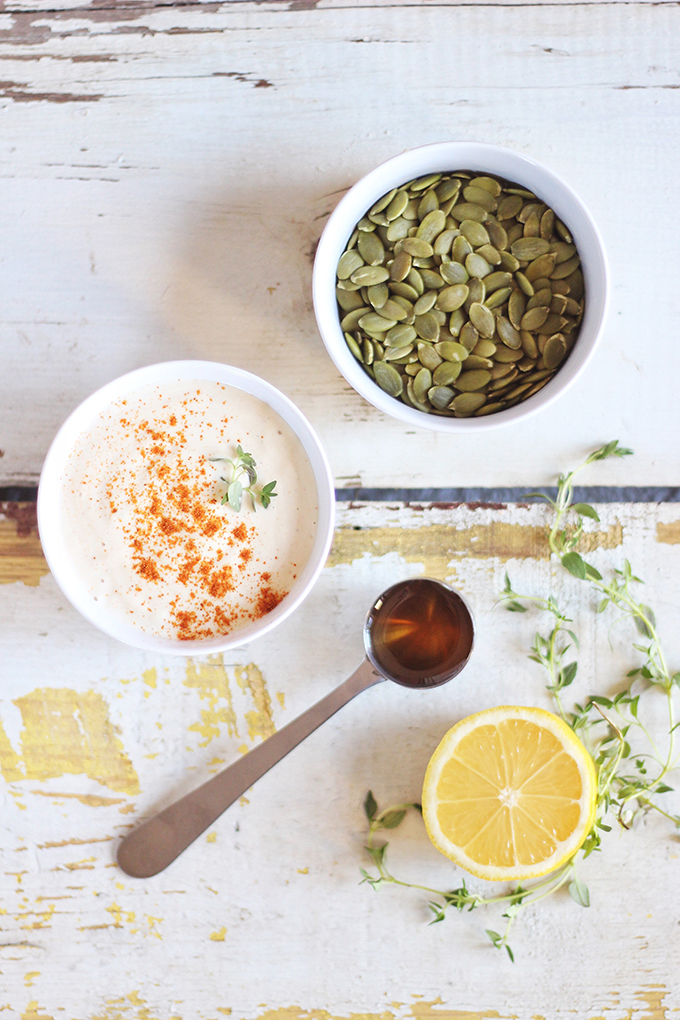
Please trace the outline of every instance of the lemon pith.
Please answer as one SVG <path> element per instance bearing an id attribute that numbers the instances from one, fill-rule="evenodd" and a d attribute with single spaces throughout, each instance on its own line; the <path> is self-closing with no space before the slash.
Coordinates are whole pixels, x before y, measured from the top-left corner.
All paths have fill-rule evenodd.
<path id="1" fill-rule="evenodd" d="M 460 721 L 446 733 L 429 762 L 423 786 L 423 814 L 428 835 L 438 850 L 475 875 L 490 880 L 520 880 L 534 878 L 556 869 L 577 851 L 595 822 L 597 781 L 594 764 L 588 752 L 570 728 L 558 716 L 539 708 L 508 706 L 485 710 Z"/>

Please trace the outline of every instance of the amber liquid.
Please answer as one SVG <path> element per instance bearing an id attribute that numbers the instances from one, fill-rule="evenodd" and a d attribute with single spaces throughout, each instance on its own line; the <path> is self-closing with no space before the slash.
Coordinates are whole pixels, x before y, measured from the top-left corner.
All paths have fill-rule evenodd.
<path id="1" fill-rule="evenodd" d="M 366 627 L 372 651 L 371 657 L 380 670 L 390 679 L 409 687 L 432 687 L 446 682 L 461 670 L 469 658 L 474 638 L 474 628 L 470 612 L 460 596 L 446 586 L 430 579 L 417 578 L 398 584 L 387 590 L 369 615 Z"/>

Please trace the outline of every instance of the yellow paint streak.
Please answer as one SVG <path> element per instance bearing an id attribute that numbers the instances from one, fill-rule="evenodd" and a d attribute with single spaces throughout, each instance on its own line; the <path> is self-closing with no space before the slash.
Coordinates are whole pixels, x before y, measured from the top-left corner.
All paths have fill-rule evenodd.
<path id="1" fill-rule="evenodd" d="M 58 799 L 76 799 L 87 806 L 95 807 L 102 806 L 108 806 L 125 803 L 124 798 L 111 798 L 95 795 L 85 795 L 72 793 L 43 791 L 31 790 L 31 794 Z"/>
<path id="2" fill-rule="evenodd" d="M 38 844 L 38 848 L 44 849 L 49 848 L 56 848 L 68 845 L 80 845 L 104 842 L 110 841 L 114 838 L 111 836 L 97 838 L 85 839 L 76 838 L 53 842 L 47 842 L 43 844 Z"/>
<path id="3" fill-rule="evenodd" d="M 278 701 L 281 706 L 281 707 L 285 709 L 285 692 L 279 692 L 281 691 L 275 693 Z"/>
<path id="4" fill-rule="evenodd" d="M 309 869 L 310 868 L 306 867 L 305 868 L 301 868 L 297 869 L 298 874 L 306 875 L 309 873 Z"/>
<path id="5" fill-rule="evenodd" d="M 203 739 L 199 745 L 203 747 L 208 745 L 214 737 L 220 737 L 220 724 L 226 724 L 229 735 L 238 735 L 236 715 L 233 708 L 232 697 L 229 681 L 222 655 L 218 654 L 201 661 L 188 659 L 184 686 L 198 690 L 201 699 L 208 702 L 208 708 L 201 710 L 201 721 L 187 727 L 190 731 L 199 733 Z"/>
<path id="6" fill-rule="evenodd" d="M 350 564 L 366 555 L 381 557 L 395 552 L 407 562 L 423 564 L 425 574 L 442 580 L 453 575 L 452 566 L 459 558 L 498 559 L 504 562 L 511 559 L 548 560 L 550 555 L 546 528 L 495 521 L 488 524 L 459 529 L 449 525 L 435 524 L 420 528 L 379 527 L 362 529 L 342 528 L 336 530 L 327 566 Z M 584 535 L 581 550 L 586 551 L 596 548 L 614 548 L 622 543 L 623 533 L 621 524 L 616 524 L 605 531 Z"/>
<path id="7" fill-rule="evenodd" d="M 37 533 L 33 531 L 27 536 L 18 535 L 15 521 L 2 519 L 0 523 L 0 584 L 22 582 L 29 586 L 38 586 L 41 578 L 49 573 L 49 568 L 43 554 Z"/>
<path id="8" fill-rule="evenodd" d="M 81 870 L 94 870 L 94 864 L 90 862 L 96 861 L 96 858 L 92 856 L 75 862 L 65 864 L 64 867 L 70 871 Z M 56 871 L 60 869 L 52 869 Z"/>
<path id="9" fill-rule="evenodd" d="M 6 782 L 13 782 L 25 779 L 24 774 L 20 766 L 20 759 L 14 750 L 7 737 L 1 721 L 0 722 L 0 770 Z"/>
<path id="10" fill-rule="evenodd" d="M 672 522 L 664 523 L 661 522 L 657 523 L 656 532 L 657 541 L 666 544 L 680 544 L 680 520 Z"/>
<path id="11" fill-rule="evenodd" d="M 33 984 L 36 977 L 40 976 L 40 972 L 36 971 L 27 972 L 24 976 L 24 983 L 26 987 L 32 987 Z"/>
<path id="12" fill-rule="evenodd" d="M 217 839 L 217 833 L 215 832 L 210 832 L 206 837 L 206 842 L 211 843 L 215 843 Z"/>
<path id="13" fill-rule="evenodd" d="M 21 711 L 24 727 L 21 735 L 23 759 L 26 779 L 42 779 L 69 774 L 83 774 L 116 791 L 132 794 L 138 793 L 140 788 L 136 773 L 109 719 L 108 707 L 102 696 L 94 691 L 77 692 L 73 689 L 38 689 L 13 701 Z"/>
<path id="14" fill-rule="evenodd" d="M 154 668 L 150 668 L 142 673 L 142 677 L 145 684 L 154 690 L 157 686 L 157 670 Z"/>
<path id="15" fill-rule="evenodd" d="M 255 664 L 251 663 L 246 666 L 235 665 L 235 674 L 237 682 L 242 690 L 250 692 L 254 705 L 254 710 L 245 713 L 251 741 L 259 735 L 263 740 L 275 733 L 275 726 L 273 722 L 271 700 L 262 672 Z"/>
<path id="16" fill-rule="evenodd" d="M 667 1008 L 664 1004 L 664 999 L 669 995 L 664 985 L 653 984 L 644 987 L 636 993 L 636 998 L 646 1004 L 648 1011 L 644 1016 L 644 1020 L 668 1020 L 668 1012 Z"/>
<path id="17" fill-rule="evenodd" d="M 226 926 L 221 928 L 214 932 L 210 933 L 210 940 L 218 942 L 224 942 L 227 930 Z"/>
<path id="18" fill-rule="evenodd" d="M 33 1000 L 27 1004 L 26 1011 L 21 1014 L 21 1020 L 54 1020 L 53 1016 L 42 1012 L 42 1008 L 38 1004 L 37 1000 Z"/>

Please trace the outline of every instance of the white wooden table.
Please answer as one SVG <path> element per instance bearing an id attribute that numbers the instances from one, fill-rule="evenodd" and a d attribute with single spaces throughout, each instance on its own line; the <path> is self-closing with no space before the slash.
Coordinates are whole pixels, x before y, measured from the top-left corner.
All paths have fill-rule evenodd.
<path id="1" fill-rule="evenodd" d="M 0 486 L 35 485 L 49 441 L 70 410 L 99 385 L 131 368 L 161 360 L 198 356 L 250 368 L 284 390 L 310 418 L 326 444 L 338 487 L 543 486 L 601 442 L 616 437 L 637 456 L 592 467 L 587 484 L 657 486 L 678 484 L 679 372 L 675 299 L 680 262 L 675 225 L 680 179 L 680 8 L 674 3 L 359 3 L 348 0 L 110 5 L 69 0 L 25 0 L 0 7 L 0 281 Z M 610 838 L 586 871 L 594 905 L 582 912 L 566 897 L 532 912 L 517 930 L 515 967 L 483 938 L 499 921 L 472 913 L 428 928 L 426 906 L 418 894 L 358 886 L 365 837 L 361 804 L 369 786 L 381 803 L 417 798 L 426 760 L 447 726 L 466 713 L 507 700 L 548 705 L 540 674 L 523 656 L 536 624 L 493 608 L 506 566 L 526 587 L 544 591 L 552 572 L 538 539 L 546 519 L 540 508 L 428 508 L 379 503 L 341 505 L 334 554 L 306 605 L 276 633 L 226 658 L 184 662 L 137 653 L 99 635 L 72 611 L 47 573 L 35 533 L 0 518 L 0 883 L 0 1016 L 73 1020 L 285 1020 L 364 1017 L 386 1020 L 462 1020 L 487 1017 L 665 1020 L 680 1010 L 677 841 L 659 821 Z M 408 429 L 365 404 L 335 371 L 315 330 L 310 285 L 313 250 L 326 218 L 345 189 L 380 161 L 411 145 L 467 137 L 509 146 L 536 157 L 565 177 L 588 205 L 604 235 L 612 269 L 612 309 L 603 341 L 586 374 L 559 402 L 525 423 L 472 440 Z M 115 844 L 128 827 L 257 743 L 344 679 L 360 659 L 362 617 L 375 595 L 391 581 L 419 572 L 449 578 L 471 597 L 480 627 L 478 653 L 458 683 L 422 697 L 384 685 L 365 693 L 272 772 L 169 871 L 147 883 L 128 880 L 115 866 Z M 672 658 L 679 662 L 678 508 L 614 504 L 603 508 L 603 523 L 621 538 L 597 555 L 607 569 L 628 555 L 647 583 Z M 614 688 L 631 662 L 626 639 L 608 652 L 605 623 L 593 626 L 588 605 L 574 604 L 585 647 L 576 695 Z M 457 882 L 414 820 L 393 835 L 396 868 L 446 886 Z"/>

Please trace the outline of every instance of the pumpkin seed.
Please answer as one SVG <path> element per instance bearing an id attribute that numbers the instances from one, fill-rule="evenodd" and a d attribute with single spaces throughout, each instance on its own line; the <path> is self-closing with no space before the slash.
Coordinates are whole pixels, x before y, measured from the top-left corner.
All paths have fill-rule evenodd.
<path id="1" fill-rule="evenodd" d="M 468 417 L 472 415 L 482 407 L 486 400 L 485 394 L 476 392 L 463 392 L 456 396 L 451 406 L 456 417 Z"/>
<path id="2" fill-rule="evenodd" d="M 490 274 L 484 278 L 484 283 L 487 295 L 500 288 L 504 288 L 510 285 L 513 280 L 512 274 L 505 271 L 497 271 Z"/>
<path id="3" fill-rule="evenodd" d="M 492 358 L 498 346 L 490 340 L 482 337 L 477 343 L 472 353 L 477 356 L 485 358 Z"/>
<path id="4" fill-rule="evenodd" d="M 341 310 L 348 312 L 363 306 L 363 300 L 359 291 L 344 291 L 340 287 L 336 287 L 336 298 Z"/>
<path id="5" fill-rule="evenodd" d="M 432 372 L 441 364 L 444 359 L 438 354 L 432 345 L 420 341 L 417 346 L 418 357 L 421 365 Z"/>
<path id="6" fill-rule="evenodd" d="M 464 367 L 466 371 L 477 369 L 481 369 L 490 370 L 494 368 L 494 363 L 491 359 L 479 356 L 475 354 L 470 354 L 465 361 Z"/>
<path id="7" fill-rule="evenodd" d="M 465 259 L 465 268 L 471 277 L 480 279 L 488 275 L 491 271 L 491 266 L 483 257 L 476 253 L 472 253 Z"/>
<path id="8" fill-rule="evenodd" d="M 395 348 L 391 347 L 386 349 L 384 355 L 384 361 L 389 362 L 400 361 L 413 351 L 413 345 L 410 344 L 403 347 Z"/>
<path id="9" fill-rule="evenodd" d="M 384 342 L 387 346 L 399 347 L 415 341 L 417 335 L 415 330 L 412 325 L 407 325 L 402 323 L 398 323 L 385 333 Z"/>
<path id="10" fill-rule="evenodd" d="M 568 278 L 579 266 L 580 262 L 578 255 L 575 255 L 574 257 L 556 266 L 555 267 L 550 275 L 552 279 L 556 279 L 556 280 Z"/>
<path id="11" fill-rule="evenodd" d="M 386 332 L 396 324 L 396 320 L 385 318 L 377 312 L 368 312 L 361 317 L 358 321 L 358 325 L 363 329 L 370 332 L 381 333 Z"/>
<path id="12" fill-rule="evenodd" d="M 460 221 L 460 232 L 468 241 L 474 247 L 479 247 L 490 243 L 490 235 L 482 224 L 475 220 L 470 219 Z"/>
<path id="13" fill-rule="evenodd" d="M 476 254 L 482 257 L 491 265 L 495 266 L 501 264 L 501 255 L 499 251 L 490 244 L 485 244 L 476 249 Z"/>
<path id="14" fill-rule="evenodd" d="M 451 251 L 452 260 L 463 264 L 466 258 L 473 250 L 472 246 L 465 236 L 461 234 L 454 240 Z"/>
<path id="15" fill-rule="evenodd" d="M 457 380 L 463 367 L 461 362 L 449 361 L 445 361 L 437 367 L 432 375 L 432 380 L 435 386 L 449 386 Z"/>
<path id="16" fill-rule="evenodd" d="M 507 233 L 501 224 L 495 220 L 490 220 L 486 225 L 486 229 L 488 233 L 491 243 L 497 250 L 502 251 L 507 248 Z"/>
<path id="17" fill-rule="evenodd" d="M 414 314 L 419 315 L 424 314 L 432 309 L 437 299 L 437 293 L 434 291 L 426 291 L 422 296 L 417 299 L 414 306 Z"/>
<path id="18" fill-rule="evenodd" d="M 543 288 L 540 290 L 536 290 L 533 296 L 528 300 L 526 308 L 527 311 L 535 307 L 544 306 L 549 308 L 552 302 L 552 293 L 550 288 Z"/>
<path id="19" fill-rule="evenodd" d="M 417 230 L 416 238 L 423 240 L 431 244 L 434 240 L 445 228 L 446 216 L 441 210 L 435 209 L 427 214 L 422 220 Z"/>
<path id="20" fill-rule="evenodd" d="M 444 312 L 452 312 L 458 309 L 463 305 L 469 294 L 469 288 L 464 284 L 458 284 L 440 289 L 438 294 L 431 292 L 436 300 L 437 308 Z"/>
<path id="21" fill-rule="evenodd" d="M 361 318 L 370 312 L 370 307 L 362 306 L 351 311 L 342 319 L 340 324 L 343 331 L 351 331 L 356 328 Z"/>
<path id="22" fill-rule="evenodd" d="M 547 253 L 535 259 L 528 265 L 524 271 L 525 276 L 532 284 L 536 285 L 541 278 L 550 277 L 555 265 L 555 256 L 551 253 Z"/>
<path id="23" fill-rule="evenodd" d="M 484 223 L 488 218 L 488 213 L 483 207 L 478 204 L 467 202 L 458 203 L 451 209 L 450 216 L 455 220 L 461 221 L 466 220 L 474 220 L 480 223 Z"/>
<path id="24" fill-rule="evenodd" d="M 353 249 L 344 252 L 339 261 L 336 275 L 339 280 L 345 280 L 349 279 L 352 273 L 364 264 L 364 260 L 358 251 Z"/>
<path id="25" fill-rule="evenodd" d="M 385 282 L 389 279 L 389 272 L 384 266 L 361 266 L 352 273 L 350 277 L 351 281 L 360 286 L 370 286 Z"/>
<path id="26" fill-rule="evenodd" d="M 514 328 L 520 330 L 520 321 L 526 309 L 526 299 L 523 293 L 519 290 L 513 290 L 509 298 L 508 305 L 508 317 Z"/>
<path id="27" fill-rule="evenodd" d="M 550 247 L 549 242 L 539 237 L 526 237 L 522 236 L 516 240 L 511 244 L 511 252 L 515 257 L 521 261 L 531 261 L 544 254 L 548 253 Z"/>
<path id="28" fill-rule="evenodd" d="M 484 416 L 488 414 L 492 414 L 504 409 L 506 405 L 504 401 L 495 401 L 497 402 L 487 403 L 474 412 L 474 416 Z"/>
<path id="29" fill-rule="evenodd" d="M 344 337 L 351 352 L 358 362 L 363 362 L 364 360 L 363 353 L 361 348 L 351 334 L 345 331 Z"/>
<path id="30" fill-rule="evenodd" d="M 510 321 L 500 314 L 496 319 L 496 329 L 499 337 L 506 346 L 514 350 L 519 350 L 521 346 L 521 339 L 520 334 L 513 326 Z"/>
<path id="31" fill-rule="evenodd" d="M 434 341 L 438 339 L 440 330 L 440 326 L 438 322 L 431 312 L 416 316 L 414 324 L 418 336 L 422 339 Z"/>
<path id="32" fill-rule="evenodd" d="M 469 310 L 469 314 L 470 320 L 476 329 L 482 337 L 490 338 L 493 337 L 495 330 L 495 319 L 491 311 L 479 302 L 473 302 Z"/>
<path id="33" fill-rule="evenodd" d="M 487 176 L 480 176 L 470 180 L 470 186 L 481 188 L 489 192 L 492 196 L 496 198 L 501 194 L 502 188 L 501 184 L 494 178 Z"/>
<path id="34" fill-rule="evenodd" d="M 426 258 L 432 256 L 433 252 L 432 245 L 425 239 L 418 236 L 405 238 L 402 243 L 402 251 L 416 258 Z"/>
<path id="35" fill-rule="evenodd" d="M 549 308 L 544 306 L 538 306 L 526 311 L 521 320 L 520 324 L 521 330 L 532 331 L 543 325 L 549 313 Z"/>
<path id="36" fill-rule="evenodd" d="M 467 282 L 469 278 L 469 274 L 463 265 L 455 261 L 442 264 L 439 268 L 439 274 L 448 285 L 463 284 Z"/>
<path id="37" fill-rule="evenodd" d="M 380 387 L 391 396 L 396 397 L 400 396 L 403 390 L 403 382 L 400 373 L 391 365 L 383 361 L 376 361 L 373 366 L 375 376 L 375 380 Z"/>
<path id="38" fill-rule="evenodd" d="M 491 372 L 485 369 L 475 369 L 468 372 L 463 371 L 456 382 L 456 388 L 463 392 L 470 392 L 480 390 L 491 381 Z"/>
<path id="39" fill-rule="evenodd" d="M 446 386 L 433 386 L 428 392 L 427 396 L 430 402 L 436 409 L 441 410 L 449 406 L 455 395 L 453 390 Z"/>
<path id="40" fill-rule="evenodd" d="M 494 291 L 490 296 L 486 298 L 484 302 L 487 308 L 496 308 L 502 306 L 508 299 L 512 292 L 512 288 L 506 287 Z"/>
<path id="41" fill-rule="evenodd" d="M 433 251 L 435 255 L 446 255 L 450 252 L 452 244 L 458 234 L 458 231 L 454 229 L 445 229 L 435 239 L 433 247 Z"/>

